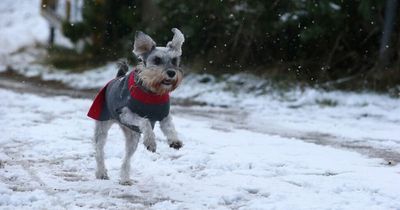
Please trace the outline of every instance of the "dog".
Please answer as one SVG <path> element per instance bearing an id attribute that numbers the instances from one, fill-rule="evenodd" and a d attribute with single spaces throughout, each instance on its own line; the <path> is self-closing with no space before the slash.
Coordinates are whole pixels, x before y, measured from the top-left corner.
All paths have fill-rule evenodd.
<path id="1" fill-rule="evenodd" d="M 160 127 L 163 133 L 167 138 L 169 146 L 175 149 L 180 149 L 183 145 L 178 138 L 169 110 L 170 108 L 169 93 L 177 88 L 182 81 L 183 73 L 180 67 L 180 58 L 182 54 L 182 45 L 184 41 L 184 36 L 180 30 L 173 28 L 172 31 L 174 34 L 173 39 L 164 47 L 156 46 L 156 44 L 150 36 L 140 31 L 136 32 L 133 52 L 138 58 L 140 63 L 128 74 L 129 67 L 126 61 L 118 63 L 118 71 L 117 76 L 102 88 L 95 98 L 93 103 L 87 115 L 95 120 L 95 128 L 93 141 L 95 149 L 95 157 L 97 166 L 95 174 L 97 179 L 109 179 L 104 161 L 104 147 L 106 143 L 107 134 L 112 124 L 116 123 L 120 126 L 124 134 L 126 140 L 125 145 L 125 155 L 122 163 L 120 175 L 120 184 L 125 185 L 131 185 L 130 172 L 130 160 L 137 147 L 141 134 L 143 134 L 143 142 L 148 151 L 156 152 L 156 145 L 155 136 L 153 129 L 156 122 L 160 122 Z"/>

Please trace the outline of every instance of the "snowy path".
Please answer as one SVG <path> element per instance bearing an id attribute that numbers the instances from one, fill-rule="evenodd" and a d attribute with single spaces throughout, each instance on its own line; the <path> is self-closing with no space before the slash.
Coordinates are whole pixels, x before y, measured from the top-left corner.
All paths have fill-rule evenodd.
<path id="1" fill-rule="evenodd" d="M 175 114 L 187 118 L 198 118 L 206 121 L 212 119 L 214 128 L 228 130 L 237 128 L 270 135 L 277 135 L 288 138 L 292 138 L 304 141 L 358 152 L 373 158 L 382 158 L 394 165 L 400 162 L 400 120 L 396 115 L 400 109 L 395 110 L 391 108 L 396 106 L 394 102 L 383 97 L 382 103 L 376 105 L 381 109 L 374 107 L 365 109 L 347 105 L 338 108 L 340 112 L 333 109 L 317 107 L 306 107 L 301 109 L 293 108 L 285 109 L 286 104 L 279 102 L 281 107 L 276 109 L 277 104 L 270 103 L 270 107 L 265 107 L 260 111 L 235 107 L 209 110 L 208 101 L 197 101 L 190 98 L 174 97 L 172 102 L 181 106 L 175 108 Z M 21 93 L 30 93 L 43 96 L 69 96 L 75 98 L 83 98 L 92 99 L 98 89 L 84 89 L 80 90 L 74 89 L 58 81 L 45 81 L 38 77 L 27 77 L 11 71 L 0 73 L 0 88 L 7 89 Z M 180 88 L 184 89 L 192 85 L 188 84 Z M 369 103 L 375 103 L 379 100 L 374 99 Z M 257 103 L 263 103 L 263 101 L 256 101 L 253 105 Z M 340 96 L 340 101 L 347 96 Z M 298 114 L 299 110 L 306 113 Z M 310 123 L 315 124 L 310 127 Z"/>
<path id="2" fill-rule="evenodd" d="M 304 142 L 293 139 L 238 129 L 226 129 L 219 122 L 186 114 L 175 117 L 176 125 L 185 144 L 182 150 L 176 152 L 167 146 L 159 130 L 155 129 L 158 138 L 158 151 L 154 154 L 147 151 L 141 145 L 134 156 L 132 174 L 135 184 L 129 187 L 118 185 L 118 176 L 123 150 L 122 134 L 115 125 L 110 132 L 109 142 L 106 148 L 106 163 L 112 179 L 107 181 L 94 179 L 94 164 L 93 149 L 90 142 L 94 122 L 84 117 L 91 100 L 75 99 L 67 97 L 45 97 L 28 94 L 21 94 L 0 89 L 0 121 L 1 125 L 0 130 L 0 208 L 37 209 L 85 209 L 89 208 L 126 209 L 275 209 L 400 209 L 400 166 L 387 167 L 382 159 L 371 159 L 356 153 Z M 210 107 L 210 112 L 219 110 Z M 174 112 L 178 111 L 180 107 L 175 107 Z"/>
<path id="3" fill-rule="evenodd" d="M 111 179 L 107 181 L 94 179 L 94 160 L 91 142 L 93 122 L 84 116 L 91 101 L 63 96 L 53 97 L 58 94 L 86 98 L 93 93 L 86 90 L 72 90 L 64 87 L 71 86 L 84 89 L 99 88 L 115 75 L 115 68 L 112 64 L 79 74 L 58 71 L 36 64 L 43 51 L 37 49 L 25 48 L 25 52 L 13 53 L 21 48 L 47 42 L 48 30 L 47 22 L 40 15 L 39 0 L 7 0 L 0 3 L 0 73 L 10 68 L 30 78 L 17 78 L 17 82 L 0 76 L 0 209 L 197 209 L 400 209 L 400 165 L 388 166 L 386 161 L 369 157 L 378 157 L 400 162 L 400 108 L 398 100 L 372 94 L 343 93 L 339 92 L 324 93 L 316 90 L 296 91 L 287 99 L 280 101 L 281 97 L 274 97 L 275 92 L 269 90 L 266 81 L 255 80 L 242 75 L 226 77 L 228 84 L 217 83 L 212 78 L 210 83 L 199 82 L 197 77 L 185 78 L 186 83 L 174 95 L 184 99 L 190 98 L 206 104 L 219 102 L 215 105 L 237 104 L 237 109 L 245 109 L 245 113 L 230 110 L 207 107 L 173 107 L 179 133 L 185 144 L 182 150 L 176 152 L 167 146 L 158 129 L 158 152 L 154 154 L 146 151 L 141 145 L 134 156 L 132 174 L 135 184 L 129 187 L 118 185 L 118 176 L 123 150 L 122 133 L 115 126 L 111 131 L 106 151 L 107 163 Z M 236 93 L 224 91 L 226 87 L 234 88 L 237 82 L 241 91 Z M 261 95 L 245 84 L 256 84 L 261 87 Z M 57 82 L 50 86 L 51 81 L 63 81 L 64 86 Z M 40 81 L 33 81 L 32 75 L 38 77 Z M 335 105 L 320 108 L 325 103 Z M 344 147 L 358 152 L 345 151 Z M 45 84 L 42 80 L 50 81 Z"/>

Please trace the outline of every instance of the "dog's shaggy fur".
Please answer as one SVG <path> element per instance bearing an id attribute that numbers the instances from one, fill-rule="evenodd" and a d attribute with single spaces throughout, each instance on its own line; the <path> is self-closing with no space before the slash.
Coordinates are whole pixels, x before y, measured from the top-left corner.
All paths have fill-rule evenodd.
<path id="1" fill-rule="evenodd" d="M 167 47 L 156 47 L 156 44 L 151 37 L 141 31 L 137 33 L 135 39 L 133 53 L 142 61 L 135 69 L 135 77 L 139 80 L 146 91 L 156 95 L 161 95 L 172 91 L 179 86 L 183 76 L 179 64 L 182 52 L 181 48 L 184 41 L 184 36 L 177 28 L 171 29 L 174 34 L 172 41 L 168 42 Z M 130 160 L 137 147 L 141 134 L 135 130 L 129 128 L 129 126 L 137 127 L 143 135 L 143 142 L 147 149 L 153 152 L 156 152 L 156 146 L 155 135 L 150 120 L 144 117 L 141 117 L 128 107 L 123 107 L 120 112 L 119 116 L 119 120 L 96 121 L 94 139 L 95 155 L 97 166 L 95 176 L 99 179 L 108 179 L 107 172 L 104 161 L 104 148 L 106 141 L 108 131 L 113 123 L 119 124 L 123 132 L 126 139 L 125 146 L 125 156 L 122 163 L 120 178 L 120 184 L 127 185 L 131 185 L 130 175 Z M 182 142 L 178 138 L 175 128 L 172 121 L 172 117 L 169 115 L 160 121 L 160 125 L 161 129 L 168 140 L 169 145 L 177 150 L 182 146 Z M 127 65 L 121 64 L 118 71 L 117 77 L 124 77 L 128 70 Z"/>

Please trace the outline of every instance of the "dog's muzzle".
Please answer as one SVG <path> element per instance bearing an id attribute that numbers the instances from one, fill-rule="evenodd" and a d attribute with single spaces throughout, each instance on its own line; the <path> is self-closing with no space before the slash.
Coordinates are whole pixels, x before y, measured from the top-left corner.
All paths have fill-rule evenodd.
<path id="1" fill-rule="evenodd" d="M 169 78 L 174 78 L 176 74 L 176 72 L 177 71 L 173 70 L 170 69 L 166 71 L 166 75 L 167 74 Z"/>

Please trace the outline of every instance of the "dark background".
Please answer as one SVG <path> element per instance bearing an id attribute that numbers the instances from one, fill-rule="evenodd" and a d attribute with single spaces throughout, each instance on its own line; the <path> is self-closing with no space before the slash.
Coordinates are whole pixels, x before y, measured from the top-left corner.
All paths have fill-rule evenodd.
<path id="1" fill-rule="evenodd" d="M 135 61 L 131 52 L 135 31 L 141 30 L 148 34 L 160 45 L 165 45 L 172 37 L 171 28 L 177 27 L 185 34 L 186 40 L 183 47 L 183 64 L 192 71 L 216 74 L 243 72 L 252 73 L 278 81 L 287 81 L 293 83 L 304 83 L 329 88 L 353 89 L 367 89 L 381 91 L 386 91 L 400 84 L 400 41 L 397 11 L 397 0 L 362 0 L 357 1 L 325 0 L 306 1 L 294 0 L 237 0 L 178 1 L 164 0 L 85 0 L 82 12 L 84 21 L 72 24 L 65 20 L 63 26 L 63 33 L 74 42 L 86 40 L 83 52 L 78 55 L 77 65 L 88 63 L 99 65 L 103 62 L 125 57 Z M 54 48 L 55 55 L 63 49 Z M 57 66 L 57 58 L 52 60 Z M 74 56 L 71 51 L 72 61 Z"/>

